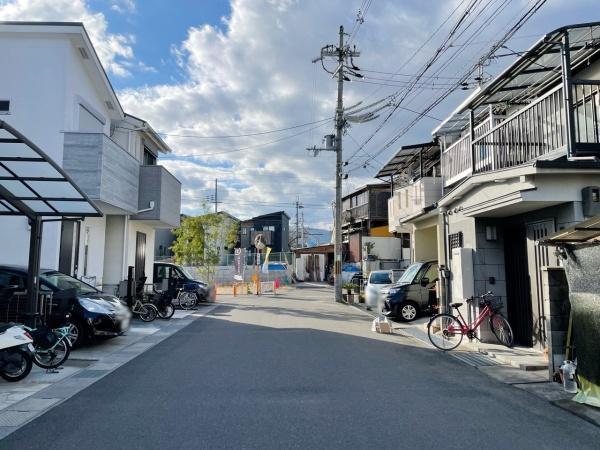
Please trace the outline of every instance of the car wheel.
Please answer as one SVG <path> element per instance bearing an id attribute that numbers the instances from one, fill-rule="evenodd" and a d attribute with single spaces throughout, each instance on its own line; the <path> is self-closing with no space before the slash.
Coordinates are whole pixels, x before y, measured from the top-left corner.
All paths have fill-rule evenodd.
<path id="1" fill-rule="evenodd" d="M 402 303 L 397 307 L 396 315 L 399 319 L 405 322 L 410 322 L 416 319 L 418 315 L 418 308 L 417 304 L 411 301 L 406 301 Z"/>
<path id="2" fill-rule="evenodd" d="M 84 328 L 80 322 L 76 320 L 74 320 L 68 323 L 69 329 L 68 340 L 73 348 L 77 347 L 83 344 L 87 340 L 86 332 Z"/>

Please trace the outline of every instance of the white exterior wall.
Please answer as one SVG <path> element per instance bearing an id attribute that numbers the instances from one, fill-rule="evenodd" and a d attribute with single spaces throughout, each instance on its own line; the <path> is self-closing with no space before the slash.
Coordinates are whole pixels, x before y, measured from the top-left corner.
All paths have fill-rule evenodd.
<path id="1" fill-rule="evenodd" d="M 18 38 L 0 35 L 0 52 L 3 62 L 0 74 L 0 99 L 10 100 L 10 114 L 1 118 L 23 133 L 50 156 L 58 161 L 62 161 L 63 136 L 60 132 L 64 127 L 62 112 L 65 106 L 63 97 L 68 41 L 58 38 L 30 38 L 22 36 Z M 4 216 L 0 220 L 0 246 L 3 250 L 0 254 L 0 263 L 26 265 L 28 261 L 29 235 L 29 227 L 26 219 L 22 217 L 9 218 Z M 41 266 L 47 268 L 58 268 L 60 223 L 45 223 L 43 231 Z"/>
<path id="2" fill-rule="evenodd" d="M 136 242 L 136 234 L 138 231 L 146 234 L 145 274 L 147 278 L 146 283 L 147 285 L 153 282 L 154 247 L 155 233 L 155 229 L 141 221 L 128 220 L 128 230 L 126 248 L 126 256 L 124 268 L 124 277 L 127 275 L 127 266 L 135 266 Z"/>
<path id="3" fill-rule="evenodd" d="M 1 118 L 24 134 L 59 164 L 63 163 L 64 131 L 77 131 L 79 124 L 79 106 L 80 102 L 104 118 L 104 133 L 110 133 L 110 122 L 108 110 L 95 86 L 82 63 L 81 56 L 76 48 L 66 36 L 45 34 L 35 35 L 24 35 L 0 34 L 0 53 L 4 62 L 0 75 L 0 99 L 10 99 L 10 114 Z M 2 218 L 0 220 L 0 245 L 4 250 L 0 254 L 0 263 L 24 265 L 28 264 L 29 227 L 25 218 Z M 85 228 L 89 227 L 92 243 L 88 250 L 88 276 L 96 276 L 98 285 L 102 283 L 104 246 L 100 234 L 104 233 L 104 219 L 99 222 L 89 218 L 82 227 L 82 242 Z M 45 223 L 43 228 L 41 267 L 58 269 L 60 241 L 60 223 Z M 80 257 L 79 277 L 83 275 L 83 242 Z"/>
<path id="4" fill-rule="evenodd" d="M 96 277 L 96 286 L 102 286 L 104 269 L 104 253 L 105 241 L 106 217 L 94 218 L 87 218 L 82 222 L 79 252 L 79 261 L 78 276 Z M 88 247 L 88 253 L 86 259 L 85 252 L 86 242 Z"/>

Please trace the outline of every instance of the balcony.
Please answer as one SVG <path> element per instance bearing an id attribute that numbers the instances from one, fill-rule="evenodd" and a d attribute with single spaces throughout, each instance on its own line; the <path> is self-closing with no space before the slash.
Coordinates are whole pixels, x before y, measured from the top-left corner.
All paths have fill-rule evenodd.
<path id="1" fill-rule="evenodd" d="M 142 220 L 147 222 L 155 228 L 171 228 L 179 226 L 181 205 L 181 183 L 168 171 L 164 167 L 157 165 L 145 165 L 139 167 L 139 194 L 137 206 L 138 210 L 150 209 L 150 202 L 154 202 L 151 210 L 142 212 L 131 217 L 132 220 Z"/>
<path id="2" fill-rule="evenodd" d="M 476 174 L 511 168 L 539 159 L 554 159 L 568 154 L 568 149 L 580 156 L 599 155 L 600 148 L 600 81 L 573 79 L 572 84 L 571 101 L 572 117 L 568 125 L 562 85 L 557 86 L 538 99 L 503 120 L 495 116 L 491 116 L 473 130 L 475 139 L 471 140 L 470 132 L 447 148 L 442 155 L 442 171 L 446 188 Z"/>
<path id="3" fill-rule="evenodd" d="M 441 196 L 441 177 L 424 177 L 410 184 L 395 190 L 394 195 L 388 199 L 388 206 L 389 228 L 390 232 L 406 232 L 405 226 L 403 225 L 402 220 L 420 212 L 425 208 L 437 202 Z"/>
<path id="4" fill-rule="evenodd" d="M 352 223 L 363 220 L 369 220 L 369 203 L 364 204 L 360 205 L 347 209 L 342 212 L 342 224 L 344 225 Z"/>
<path id="5" fill-rule="evenodd" d="M 63 168 L 89 197 L 96 202 L 102 211 L 109 214 L 130 214 L 138 211 L 138 192 L 140 173 L 138 161 L 125 150 L 103 133 L 91 133 L 65 132 L 64 139 Z"/>

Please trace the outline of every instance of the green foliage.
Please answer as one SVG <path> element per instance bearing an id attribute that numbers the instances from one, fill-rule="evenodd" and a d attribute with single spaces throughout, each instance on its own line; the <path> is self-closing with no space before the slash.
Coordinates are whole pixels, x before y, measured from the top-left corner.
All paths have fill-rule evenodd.
<path id="1" fill-rule="evenodd" d="M 353 283 L 346 283 L 343 285 L 343 289 L 352 290 L 358 289 L 359 287 L 359 286 Z"/>
<path id="2" fill-rule="evenodd" d="M 238 227 L 237 223 L 225 215 L 212 213 L 182 219 L 180 226 L 174 232 L 176 239 L 171 248 L 178 264 L 197 267 L 201 273 L 205 276 L 207 281 L 211 281 L 214 275 L 215 267 L 219 262 L 220 256 L 237 243 Z"/>

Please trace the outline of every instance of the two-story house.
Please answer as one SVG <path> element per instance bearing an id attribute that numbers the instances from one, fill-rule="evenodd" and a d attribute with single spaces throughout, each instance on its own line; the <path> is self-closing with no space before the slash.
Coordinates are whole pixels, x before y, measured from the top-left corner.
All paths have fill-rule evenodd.
<path id="1" fill-rule="evenodd" d="M 378 264 L 370 265 L 369 271 L 375 268 L 383 268 L 380 263 L 384 262 L 390 268 L 395 268 L 402 265 L 401 257 L 402 239 L 398 239 L 389 231 L 387 202 L 390 197 L 390 185 L 386 183 L 378 183 L 365 185 L 342 197 L 342 239 L 346 249 L 345 262 L 358 263 L 368 259 L 376 260 Z"/>
<path id="2" fill-rule="evenodd" d="M 392 194 L 388 201 L 388 228 L 390 233 L 402 239 L 400 258 L 414 262 L 438 260 L 438 235 L 440 234 L 438 216 L 435 205 L 442 194 L 442 181 L 440 169 L 440 149 L 435 141 L 421 144 L 402 146 L 380 170 L 375 176 L 380 179 L 389 182 Z"/>
<path id="3" fill-rule="evenodd" d="M 126 276 L 128 266 L 134 266 L 137 277 L 145 274 L 151 283 L 154 255 L 154 233 L 156 229 L 178 226 L 181 198 L 181 183 L 163 167 L 156 164 L 159 154 L 172 151 L 147 122 L 124 112 L 83 25 L 78 23 L 0 22 L 0 52 L 3 56 L 3 66 L 0 74 L 0 103 L 4 120 L 23 132 L 63 168 L 105 215 L 100 218 L 87 218 L 78 222 L 50 222 L 45 224 L 41 265 L 85 278 L 100 287 L 112 289 Z M 26 264 L 28 243 L 28 224 L 24 218 L 2 218 L 1 244 L 3 248 L 0 261 L 11 264 Z"/>
<path id="4" fill-rule="evenodd" d="M 279 211 L 254 217 L 240 222 L 240 247 L 252 251 L 254 250 L 254 240 L 258 234 L 262 234 L 265 244 L 271 247 L 273 253 L 286 252 L 290 252 L 289 241 L 289 222 L 290 218 L 285 211 Z"/>
<path id="5" fill-rule="evenodd" d="M 468 97 L 433 133 L 440 143 L 444 194 L 439 201 L 440 223 L 445 223 L 447 252 L 445 259 L 452 272 L 452 281 L 446 303 L 491 291 L 502 298 L 518 344 L 545 350 L 553 307 L 544 296 L 543 267 L 559 265 L 552 249 L 537 243 L 546 236 L 598 213 L 600 204 L 600 22 L 567 26 L 550 32 L 541 38 L 495 78 Z"/>

